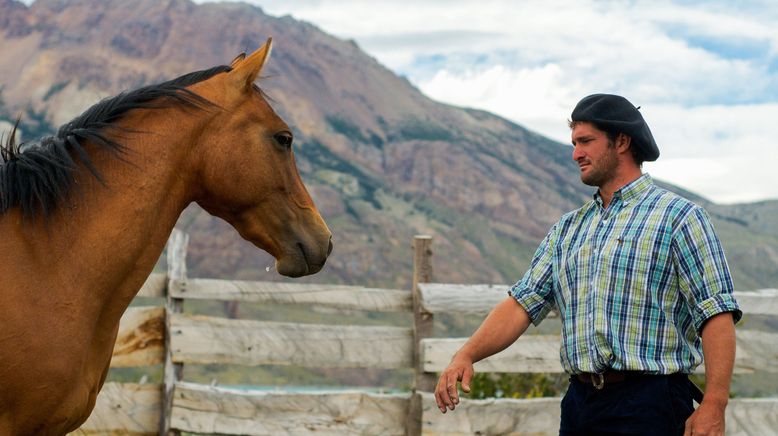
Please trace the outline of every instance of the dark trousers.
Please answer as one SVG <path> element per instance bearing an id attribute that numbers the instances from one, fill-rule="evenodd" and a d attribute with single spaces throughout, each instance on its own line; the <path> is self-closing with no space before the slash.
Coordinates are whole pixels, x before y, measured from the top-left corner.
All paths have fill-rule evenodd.
<path id="1" fill-rule="evenodd" d="M 688 377 L 684 374 L 666 375 L 638 375 L 617 383 L 607 384 L 602 390 L 598 390 L 591 385 L 580 382 L 576 377 L 572 377 L 569 388 L 561 403 L 561 415 L 560 436 L 585 435 L 683 435 L 686 420 L 694 411 Z"/>

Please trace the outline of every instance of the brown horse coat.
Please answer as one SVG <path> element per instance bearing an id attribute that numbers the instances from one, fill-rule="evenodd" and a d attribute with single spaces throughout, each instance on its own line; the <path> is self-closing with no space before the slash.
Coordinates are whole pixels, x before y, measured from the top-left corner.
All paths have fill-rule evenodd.
<path id="1" fill-rule="evenodd" d="M 18 204 L 10 204 L 0 217 L 0 314 L 0 435 L 63 434 L 77 429 L 90 414 L 109 367 L 120 318 L 154 266 L 179 215 L 192 201 L 231 223 L 243 237 L 276 257 L 278 272 L 291 276 L 309 275 L 321 269 L 331 249 L 331 235 L 298 176 L 291 147 L 291 130 L 272 110 L 253 83 L 269 55 L 270 41 L 250 56 L 236 58 L 231 67 L 177 91 L 178 96 L 165 95 L 149 100 L 161 107 L 150 109 L 136 105 L 106 121 L 125 130 L 103 127 L 95 130 L 102 136 L 124 147 L 120 157 L 93 134 L 80 142 L 105 183 L 98 180 L 74 150 L 70 152 L 76 163 L 71 172 L 73 188 L 44 215 L 41 209 L 26 211 Z M 0 165 L 7 168 L 28 149 Z M 59 135 L 77 135 L 64 126 Z M 11 194 L 0 189 L 6 201 Z"/>

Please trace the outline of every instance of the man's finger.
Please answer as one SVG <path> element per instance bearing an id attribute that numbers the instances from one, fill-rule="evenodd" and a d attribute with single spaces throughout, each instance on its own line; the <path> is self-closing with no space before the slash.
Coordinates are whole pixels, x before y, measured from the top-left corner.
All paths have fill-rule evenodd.
<path id="1" fill-rule="evenodd" d="M 455 406 L 458 402 L 456 384 L 459 378 L 457 374 L 447 374 L 445 386 L 444 390 L 445 394 L 448 399 L 447 404 L 449 409 L 454 410 Z"/>
<path id="2" fill-rule="evenodd" d="M 448 387 L 451 383 L 450 381 L 451 377 L 445 372 L 444 375 L 441 379 L 439 389 L 440 394 L 444 407 L 453 408 L 453 404 L 450 397 Z"/>
<path id="3" fill-rule="evenodd" d="M 436 388 L 436 395 L 437 403 L 442 413 L 445 413 L 450 400 L 446 391 L 447 378 L 445 373 L 441 375 Z"/>
<path id="4" fill-rule="evenodd" d="M 446 413 L 446 408 L 440 394 L 440 390 L 441 382 L 439 381 L 434 393 L 436 402 L 439 409 L 442 413 Z"/>
<path id="5" fill-rule="evenodd" d="M 471 381 L 473 376 L 473 370 L 470 368 L 466 368 L 463 373 L 462 382 L 462 388 L 464 392 L 469 393 L 471 389 L 470 386 Z"/>
<path id="6" fill-rule="evenodd" d="M 447 390 L 450 396 L 452 402 L 451 409 L 453 410 L 455 406 L 455 405 L 459 403 L 458 392 L 456 385 L 456 382 L 454 382 L 447 386 Z"/>
<path id="7" fill-rule="evenodd" d="M 691 427 L 692 427 L 691 423 L 692 419 L 691 417 L 687 419 L 685 423 L 684 436 L 692 436 Z"/>

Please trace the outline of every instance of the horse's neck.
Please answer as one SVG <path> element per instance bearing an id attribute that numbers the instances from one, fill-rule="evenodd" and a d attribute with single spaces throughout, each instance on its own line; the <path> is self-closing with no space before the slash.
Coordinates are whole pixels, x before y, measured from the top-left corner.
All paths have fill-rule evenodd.
<path id="1" fill-rule="evenodd" d="M 90 143 L 86 147 L 108 185 L 103 186 L 83 168 L 77 171 L 75 182 L 77 189 L 66 202 L 60 204 L 47 221 L 42 218 L 25 222 L 18 207 L 0 215 L 0 252 L 5 256 L 0 266 L 0 434 L 12 423 L 43 423 L 47 419 L 34 416 L 38 410 L 54 414 L 49 421 L 61 426 L 64 418 L 72 419 L 88 412 L 94 394 L 103 381 L 110 361 L 120 317 L 154 265 L 179 214 L 188 201 L 186 147 L 182 142 L 192 139 L 170 133 L 162 121 L 138 125 L 150 133 L 122 140 L 129 150 L 126 164 Z M 31 426 L 26 433 L 33 433 L 46 427 Z"/>
<path id="2" fill-rule="evenodd" d="M 84 188 L 73 197 L 73 208 L 62 207 L 51 231 L 59 268 L 74 284 L 73 292 L 85 292 L 84 296 L 98 306 L 101 318 L 117 320 L 153 268 L 180 213 L 190 200 L 186 153 L 187 142 L 192 139 L 172 130 L 181 126 L 172 126 L 156 117 L 145 119 L 142 129 L 149 132 L 121 140 L 129 151 L 124 157 L 126 163 L 105 151 L 95 154 L 96 164 L 106 182 L 105 187 L 84 170 L 80 171 L 77 180 Z"/>

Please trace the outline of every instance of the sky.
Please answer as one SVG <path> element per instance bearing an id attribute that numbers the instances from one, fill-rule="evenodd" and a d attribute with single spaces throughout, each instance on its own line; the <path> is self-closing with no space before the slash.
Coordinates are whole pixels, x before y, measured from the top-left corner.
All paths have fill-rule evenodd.
<path id="1" fill-rule="evenodd" d="M 604 92 L 623 95 L 642 110 L 662 154 L 657 162 L 644 164 L 644 172 L 693 191 L 719 203 L 738 203 L 778 198 L 778 148 L 772 142 L 778 140 L 778 10 L 778 1 L 624 1 L 444 0 L 250 0 L 270 15 L 288 15 L 309 22 L 338 37 L 355 40 L 362 49 L 437 101 L 487 110 L 560 142 L 570 143 L 570 132 L 566 122 L 574 105 L 585 95 Z"/>

